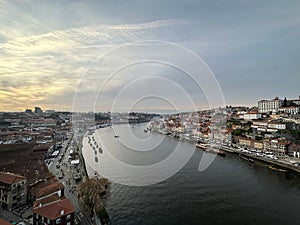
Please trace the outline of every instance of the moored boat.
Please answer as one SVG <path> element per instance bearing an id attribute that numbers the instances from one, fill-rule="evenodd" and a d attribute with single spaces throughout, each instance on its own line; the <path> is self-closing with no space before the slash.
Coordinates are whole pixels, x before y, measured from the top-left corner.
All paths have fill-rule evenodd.
<path id="1" fill-rule="evenodd" d="M 241 154 L 239 154 L 240 158 L 244 159 L 245 160 L 253 163 L 254 161 L 254 160 L 245 156 Z"/>
<path id="2" fill-rule="evenodd" d="M 267 166 L 272 170 L 282 172 L 287 172 L 289 171 L 285 169 L 277 168 L 276 167 L 269 165 L 271 166 Z"/>
<path id="3" fill-rule="evenodd" d="M 215 153 L 220 156 L 221 156 L 225 157 L 226 155 L 225 151 L 211 147 L 206 145 L 206 144 L 199 143 L 195 145 L 197 146 L 195 147 L 197 147 L 205 151 Z"/>

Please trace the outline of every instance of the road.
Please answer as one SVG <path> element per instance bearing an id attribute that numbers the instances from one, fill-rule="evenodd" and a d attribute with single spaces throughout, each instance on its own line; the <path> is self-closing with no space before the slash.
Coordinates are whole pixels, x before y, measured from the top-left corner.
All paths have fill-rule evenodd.
<path id="1" fill-rule="evenodd" d="M 21 218 L 9 211 L 4 210 L 0 210 L 0 218 L 1 218 L 7 221 L 8 222 L 14 221 L 20 223 L 18 222 L 22 222 L 27 225 L 31 224 L 25 221 Z"/>
<path id="2" fill-rule="evenodd" d="M 89 215 L 85 212 L 79 204 L 78 201 L 76 193 L 76 189 L 78 185 L 74 180 L 72 174 L 74 170 L 73 166 L 71 166 L 68 157 L 69 156 L 68 151 L 68 146 L 70 146 L 71 145 L 67 144 L 72 142 L 72 140 L 68 140 L 68 142 L 66 141 L 62 144 L 61 155 L 63 152 L 63 156 L 59 163 L 58 158 L 54 158 L 50 164 L 48 164 L 49 171 L 56 175 L 65 188 L 64 192 L 66 197 L 71 200 L 72 203 L 76 210 L 75 217 L 78 222 L 78 224 L 82 224 L 86 225 L 93 224 L 91 220 Z M 60 180 L 58 176 L 62 171 L 63 176 Z M 80 170 L 80 166 L 78 169 Z"/>

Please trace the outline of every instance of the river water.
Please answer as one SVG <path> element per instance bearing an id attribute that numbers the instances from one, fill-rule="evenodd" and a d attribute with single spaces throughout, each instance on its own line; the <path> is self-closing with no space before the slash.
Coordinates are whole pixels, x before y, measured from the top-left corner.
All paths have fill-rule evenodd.
<path id="1" fill-rule="evenodd" d="M 157 142 L 162 142 L 157 147 L 155 152 L 151 152 L 145 158 L 142 153 L 130 150 L 134 145 L 135 141 L 128 132 L 128 125 L 121 125 L 96 130 L 94 134 L 95 140 L 88 143 L 88 137 L 84 138 L 83 154 L 85 158 L 88 171 L 92 177 L 96 170 L 100 174 L 102 169 L 100 165 L 112 165 L 104 152 L 108 151 L 123 162 L 134 165 L 150 165 L 166 158 L 173 152 L 174 146 L 178 146 L 183 154 L 193 151 L 191 158 L 175 175 L 161 182 L 146 186 L 134 186 L 124 185 L 112 182 L 109 195 L 106 200 L 106 209 L 110 218 L 110 224 L 117 225 L 137 224 L 141 225 L 160 224 L 168 225 L 175 224 L 267 224 L 300 224 L 300 177 L 291 173 L 284 173 L 271 170 L 262 163 L 252 163 L 244 160 L 235 155 L 228 154 L 224 157 L 217 156 L 209 167 L 201 173 L 198 169 L 203 152 L 196 149 L 192 144 L 185 142 L 179 142 L 174 138 L 157 133 L 143 132 L 148 124 L 130 125 L 130 132 L 139 138 L 148 140 L 146 144 L 155 146 Z M 95 143 L 102 148 L 102 153 L 92 147 Z M 119 169 L 111 166 L 110 170 L 119 173 Z M 117 132 L 120 137 L 114 137 Z M 162 176 L 158 172 L 155 176 Z"/>

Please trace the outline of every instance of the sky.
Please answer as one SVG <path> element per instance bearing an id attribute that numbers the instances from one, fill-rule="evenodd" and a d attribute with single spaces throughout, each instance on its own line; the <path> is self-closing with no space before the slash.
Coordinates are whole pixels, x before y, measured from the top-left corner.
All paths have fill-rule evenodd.
<path id="1" fill-rule="evenodd" d="M 258 100 L 278 97 L 297 98 L 300 94 L 300 13 L 300 2 L 291 0 L 287 1 L 209 0 L 159 0 L 73 1 L 16 1 L 0 1 L 0 111 L 20 111 L 37 106 L 47 109 L 74 111 L 122 111 L 131 110 L 135 111 L 184 110 L 202 109 L 224 105 L 239 105 L 256 106 Z"/>

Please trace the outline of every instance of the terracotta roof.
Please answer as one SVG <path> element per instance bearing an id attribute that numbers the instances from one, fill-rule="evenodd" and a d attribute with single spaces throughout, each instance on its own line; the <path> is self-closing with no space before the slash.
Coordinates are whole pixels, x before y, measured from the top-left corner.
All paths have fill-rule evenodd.
<path id="1" fill-rule="evenodd" d="M 10 225 L 12 224 L 0 218 L 0 225 Z"/>
<path id="2" fill-rule="evenodd" d="M 45 181 L 41 181 L 34 185 L 30 188 L 30 194 L 38 198 L 49 195 L 59 190 L 60 190 L 64 189 L 64 185 L 58 181 L 55 177 Z"/>
<path id="3" fill-rule="evenodd" d="M 17 183 L 21 181 L 26 179 L 25 177 L 17 174 L 6 172 L 0 172 L 0 181 L 7 184 L 12 184 Z"/>
<path id="4" fill-rule="evenodd" d="M 76 211 L 74 207 L 69 199 L 64 199 L 62 200 L 48 205 L 42 206 L 43 207 L 33 209 L 33 213 L 36 214 L 37 214 L 50 219 L 50 220 L 54 220 L 61 217 L 63 212 L 63 215 L 67 215 Z"/>
<path id="5" fill-rule="evenodd" d="M 50 203 L 55 202 L 61 199 L 65 199 L 64 197 L 62 198 L 59 197 L 58 194 L 54 194 L 40 200 L 35 201 L 33 207 L 33 208 L 37 208 L 40 204 L 43 205 L 49 204 Z"/>

